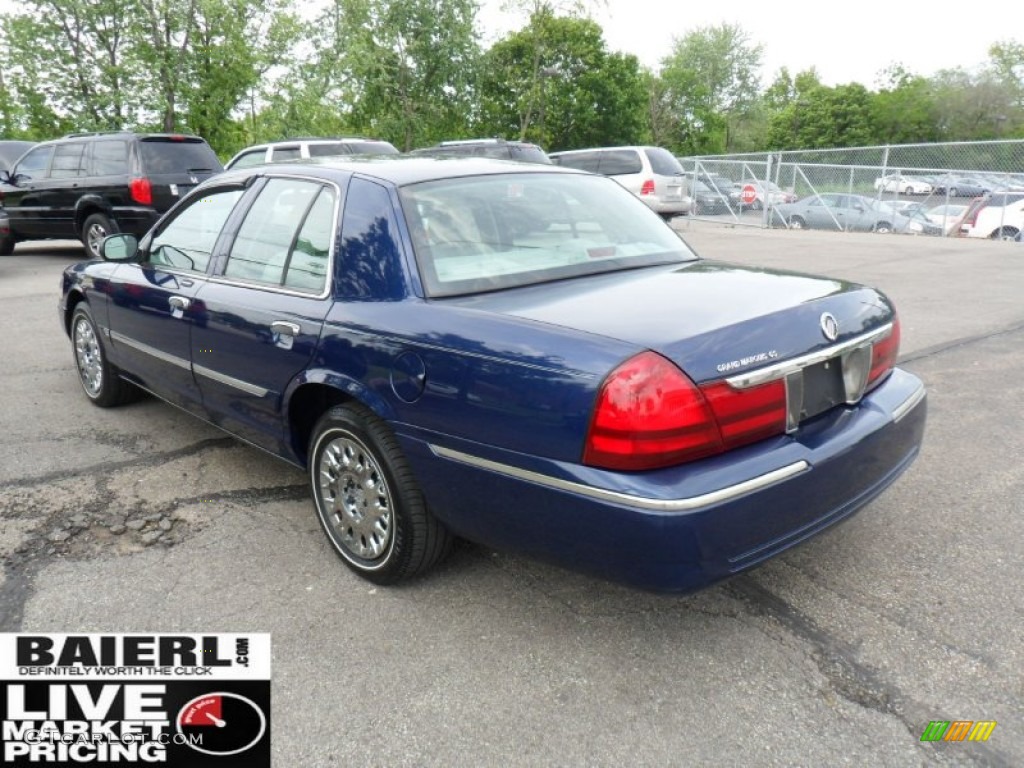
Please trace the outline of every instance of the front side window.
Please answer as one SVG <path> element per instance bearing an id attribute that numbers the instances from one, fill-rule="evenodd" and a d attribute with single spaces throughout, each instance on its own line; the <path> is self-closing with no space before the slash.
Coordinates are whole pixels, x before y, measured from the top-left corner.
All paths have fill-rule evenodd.
<path id="1" fill-rule="evenodd" d="M 244 192 L 239 189 L 227 189 L 211 192 L 204 197 L 195 199 L 155 235 L 149 247 L 147 262 L 151 265 L 201 273 L 205 272 L 211 258 L 214 246 L 229 216 Z"/>
<path id="2" fill-rule="evenodd" d="M 46 177 L 52 155 L 55 147 L 51 146 L 41 147 L 32 150 L 21 160 L 16 169 L 15 173 L 27 179 L 37 179 Z"/>
<path id="3" fill-rule="evenodd" d="M 302 290 L 321 290 L 326 278 L 326 262 L 330 247 L 330 232 L 333 227 L 334 193 L 315 182 L 274 177 L 266 185 L 247 213 L 233 244 L 224 273 L 229 278 L 273 286 L 287 285 Z"/>
<path id="4" fill-rule="evenodd" d="M 664 222 L 635 196 L 611 179 L 573 174 L 533 173 L 447 179 L 406 186 L 399 192 L 421 275 L 430 295 L 436 297 L 476 293 L 593 274 L 692 260 L 696 258 Z"/>

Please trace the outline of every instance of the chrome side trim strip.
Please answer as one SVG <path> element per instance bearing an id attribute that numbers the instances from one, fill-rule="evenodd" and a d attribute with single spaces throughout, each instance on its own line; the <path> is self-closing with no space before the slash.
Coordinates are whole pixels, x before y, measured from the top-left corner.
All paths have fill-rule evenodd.
<path id="1" fill-rule="evenodd" d="M 190 361 L 164 352 L 141 342 L 135 340 L 116 331 L 111 330 L 109 335 L 112 340 L 117 343 L 122 343 L 148 355 L 181 368 L 191 371 L 192 367 Z"/>
<path id="2" fill-rule="evenodd" d="M 918 389 L 907 398 L 903 403 L 893 410 L 893 422 L 898 423 L 918 405 L 926 397 L 926 389 L 922 384 Z"/>
<path id="3" fill-rule="evenodd" d="M 759 385 L 788 375 L 838 356 L 858 347 L 873 343 L 889 335 L 892 331 L 892 322 L 883 327 L 846 341 L 809 354 L 750 372 L 726 378 L 725 381 L 734 388 L 743 389 Z"/>
<path id="4" fill-rule="evenodd" d="M 263 397 L 267 395 L 269 390 L 258 386 L 199 365 L 193 363 L 193 369 L 196 374 L 201 375 L 212 380 L 258 397 Z"/>
<path id="5" fill-rule="evenodd" d="M 807 461 L 801 460 L 776 470 L 737 484 L 698 496 L 678 499 L 661 499 L 639 496 L 597 488 L 497 462 L 431 444 L 430 449 L 436 456 L 530 482 L 557 490 L 565 491 L 612 503 L 627 505 L 641 509 L 659 512 L 684 512 L 727 501 L 790 478 L 809 469 L 810 465 Z"/>

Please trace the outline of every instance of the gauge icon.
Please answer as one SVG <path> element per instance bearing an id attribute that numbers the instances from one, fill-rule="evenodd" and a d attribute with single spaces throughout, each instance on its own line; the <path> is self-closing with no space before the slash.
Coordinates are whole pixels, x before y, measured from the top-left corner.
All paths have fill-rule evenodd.
<path id="1" fill-rule="evenodd" d="M 211 692 L 191 699 L 179 710 L 176 722 L 176 730 L 185 737 L 185 743 L 194 750 L 208 755 L 223 756 L 238 754 L 255 746 L 265 734 L 267 722 L 265 714 L 257 704 L 245 696 L 228 692 Z"/>

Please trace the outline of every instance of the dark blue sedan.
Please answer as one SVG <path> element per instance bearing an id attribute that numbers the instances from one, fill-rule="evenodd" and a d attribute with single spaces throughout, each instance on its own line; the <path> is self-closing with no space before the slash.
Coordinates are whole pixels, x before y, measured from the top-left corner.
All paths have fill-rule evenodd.
<path id="1" fill-rule="evenodd" d="M 921 381 L 896 367 L 900 324 L 890 300 L 874 289 L 835 280 L 700 260 L 658 216 L 611 179 L 555 167 L 470 159 L 396 158 L 269 166 L 223 173 L 192 191 L 142 239 L 117 234 L 104 241 L 104 259 L 67 268 L 59 309 L 85 393 L 98 406 L 120 405 L 144 390 L 308 471 L 316 513 L 332 545 L 351 568 L 375 583 L 391 583 L 423 571 L 442 559 L 456 536 L 647 588 L 687 592 L 749 568 L 851 515 L 893 482 L 917 456 L 927 415 Z"/>

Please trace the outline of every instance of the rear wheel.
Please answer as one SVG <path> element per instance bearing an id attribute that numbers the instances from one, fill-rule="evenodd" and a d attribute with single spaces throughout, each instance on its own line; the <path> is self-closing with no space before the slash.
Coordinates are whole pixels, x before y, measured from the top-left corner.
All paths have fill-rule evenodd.
<path id="1" fill-rule="evenodd" d="M 352 403 L 333 407 L 322 416 L 314 429 L 309 452 L 310 483 L 319 522 L 338 555 L 359 575 L 376 584 L 390 584 L 419 574 L 440 561 L 451 550 L 452 536 L 431 513 L 393 434 L 384 422 L 366 408 Z"/>
<path id="2" fill-rule="evenodd" d="M 878 233 L 890 233 L 892 230 L 892 225 L 888 222 L 877 222 L 873 230 Z"/>
<path id="3" fill-rule="evenodd" d="M 949 190 L 949 196 L 955 197 L 959 196 L 957 187 L 951 187 Z"/>
<path id="4" fill-rule="evenodd" d="M 104 238 L 117 231 L 111 219 L 103 213 L 93 213 L 87 217 L 83 223 L 81 234 L 81 239 L 86 249 L 87 255 L 90 259 L 101 259 L 100 246 Z"/>
<path id="5" fill-rule="evenodd" d="M 13 237 L 5 236 L 0 238 L 0 256 L 8 256 L 13 254 L 15 243 Z"/>
<path id="6" fill-rule="evenodd" d="M 1000 240 L 1015 241 L 1020 231 L 1013 227 L 1004 227 L 996 231 L 991 235 L 991 239 Z"/>
<path id="7" fill-rule="evenodd" d="M 131 384 L 121 379 L 115 367 L 109 364 L 98 332 L 88 307 L 85 303 L 80 303 L 74 310 L 71 323 L 71 334 L 77 372 L 86 395 L 96 405 L 102 407 L 111 407 L 129 402 L 138 396 L 139 390 Z"/>

